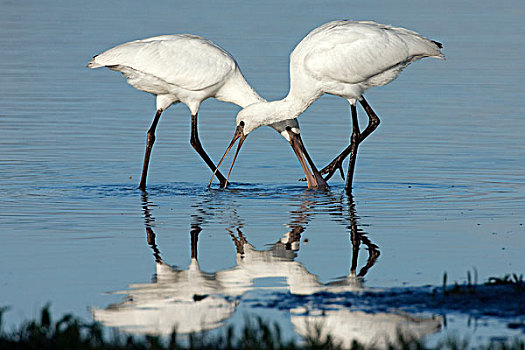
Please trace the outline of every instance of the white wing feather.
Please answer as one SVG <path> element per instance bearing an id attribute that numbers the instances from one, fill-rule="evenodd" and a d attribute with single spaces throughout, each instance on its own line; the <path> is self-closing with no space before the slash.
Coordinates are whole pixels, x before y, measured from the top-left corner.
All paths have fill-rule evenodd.
<path id="1" fill-rule="evenodd" d="M 129 42 L 115 47 L 93 58 L 88 67 L 94 68 L 104 66 L 120 71 L 124 74 L 145 74 L 188 90 L 202 90 L 223 81 L 225 77 L 235 71 L 237 65 L 232 56 L 224 50 L 210 41 L 197 36 L 185 34 L 183 35 L 167 35 Z"/>
<path id="2" fill-rule="evenodd" d="M 350 84 L 360 83 L 395 67 L 400 66 L 399 71 L 412 61 L 426 56 L 443 57 L 437 45 L 431 41 L 414 32 L 405 29 L 382 25 L 372 22 L 337 21 L 328 23 L 311 32 L 298 46 L 292 54 L 292 65 L 301 59 L 308 73 L 319 80 L 330 80 Z M 302 58 L 301 53 L 304 49 L 305 54 Z"/>

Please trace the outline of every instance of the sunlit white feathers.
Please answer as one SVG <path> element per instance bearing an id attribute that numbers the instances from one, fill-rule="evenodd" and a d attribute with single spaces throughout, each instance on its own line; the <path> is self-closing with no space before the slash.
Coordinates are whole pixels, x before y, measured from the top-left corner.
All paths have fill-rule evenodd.
<path id="1" fill-rule="evenodd" d="M 244 107 L 263 100 L 249 85 L 244 78 L 234 58 L 226 51 L 212 42 L 199 36 L 187 34 L 166 35 L 128 42 L 117 46 L 93 58 L 87 67 L 94 68 L 105 66 L 113 70 L 121 72 L 128 80 L 129 84 L 140 90 L 157 95 L 157 109 L 166 110 L 172 103 L 183 102 L 190 108 L 192 114 L 196 114 L 201 102 L 207 98 L 212 97 Z"/>

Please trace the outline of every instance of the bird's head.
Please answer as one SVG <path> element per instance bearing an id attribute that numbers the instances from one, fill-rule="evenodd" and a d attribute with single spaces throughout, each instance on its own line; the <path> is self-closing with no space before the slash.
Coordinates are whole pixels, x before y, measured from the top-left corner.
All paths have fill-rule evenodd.
<path id="1" fill-rule="evenodd" d="M 273 102 L 268 103 L 264 102 L 250 105 L 239 112 L 236 118 L 236 127 L 242 129 L 242 133 L 246 138 L 248 134 L 262 126 L 270 126 L 284 137 L 290 143 L 290 139 L 289 131 L 298 134 L 300 133 L 299 124 L 295 118 L 287 119 L 288 116 L 284 114 L 277 108 L 277 104 Z"/>
<path id="2" fill-rule="evenodd" d="M 239 112 L 236 119 L 237 125 L 233 138 L 217 166 L 217 170 L 237 140 L 240 140 L 230 167 L 227 178 L 228 179 L 234 165 L 239 152 L 245 140 L 250 133 L 260 127 L 266 125 L 270 126 L 284 137 L 290 144 L 303 168 L 308 182 L 309 188 L 317 188 L 324 187 L 326 184 L 313 165 L 301 139 L 299 124 L 295 118 L 289 119 L 284 119 L 283 114 L 276 109 L 274 103 L 269 103 L 263 102 L 250 105 Z M 306 162 L 311 163 L 312 173 L 307 167 Z M 215 172 L 209 182 L 209 186 L 215 174 Z"/>
<path id="3" fill-rule="evenodd" d="M 247 136 L 251 132 L 257 129 L 262 126 L 270 125 L 283 119 L 279 119 L 279 112 L 276 103 L 272 102 L 260 102 L 248 106 L 240 111 L 237 115 L 236 119 L 236 123 L 237 127 L 242 126 L 243 135 Z"/>

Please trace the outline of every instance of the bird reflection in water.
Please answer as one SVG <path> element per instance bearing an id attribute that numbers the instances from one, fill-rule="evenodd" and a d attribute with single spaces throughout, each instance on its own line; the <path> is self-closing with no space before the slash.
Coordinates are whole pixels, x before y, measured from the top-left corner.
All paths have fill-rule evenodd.
<path id="1" fill-rule="evenodd" d="M 239 226 L 235 230 L 227 229 L 237 249 L 237 265 L 233 268 L 218 272 L 222 280 L 232 284 L 237 283 L 247 287 L 246 291 L 253 288 L 254 279 L 277 277 L 285 278 L 287 288 L 292 294 L 303 295 L 309 295 L 323 291 L 330 291 L 336 288 L 340 290 L 356 290 L 362 287 L 363 277 L 374 264 L 379 256 L 379 248 L 369 240 L 365 233 L 358 228 L 354 205 L 351 199 L 347 214 L 343 211 L 345 207 L 342 201 L 346 196 L 339 198 L 334 196 L 324 195 L 321 199 L 307 194 L 302 200 L 300 206 L 295 210 L 291 211 L 291 217 L 287 232 L 276 242 L 266 249 L 257 251 L 249 242 Z M 319 281 L 319 277 L 309 271 L 302 263 L 295 260 L 299 251 L 301 242 L 301 236 L 312 219 L 322 211 L 328 211 L 336 221 L 344 225 L 349 229 L 352 246 L 352 261 L 349 274 L 342 279 L 331 283 L 325 284 Z M 359 252 L 361 243 L 367 247 L 368 256 L 366 265 L 356 274 Z"/>
<path id="2" fill-rule="evenodd" d="M 206 212 L 207 203 L 199 203 L 190 228 L 191 245 L 191 260 L 188 268 L 175 268 L 164 262 L 156 242 L 154 227 L 155 220 L 151 213 L 152 204 L 148 199 L 147 194 L 143 194 L 143 208 L 147 241 L 153 252 L 156 264 L 156 276 L 152 283 L 132 284 L 128 290 L 119 293 L 127 294 L 126 301 L 101 309 L 93 309 L 93 318 L 107 326 L 117 327 L 122 331 L 134 333 L 159 334 L 169 334 L 174 328 L 180 334 L 213 329 L 220 326 L 233 315 L 238 304 L 249 301 L 243 299 L 244 294 L 255 289 L 254 282 L 258 279 L 269 277 L 286 278 L 286 291 L 277 288 L 275 295 L 289 300 L 296 296 L 309 296 L 322 292 L 329 294 L 328 307 L 317 297 L 315 303 L 291 303 L 288 308 L 292 322 L 297 333 L 304 336 L 311 334 L 312 328 L 321 325 L 321 338 L 329 334 L 344 345 L 349 346 L 354 339 L 365 345 L 380 345 L 387 341 L 395 341 L 399 332 L 419 338 L 440 329 L 441 318 L 417 317 L 397 312 L 366 312 L 354 309 L 343 303 L 332 304 L 332 300 L 345 297 L 345 293 L 363 291 L 364 277 L 376 263 L 380 254 L 379 249 L 360 228 L 352 197 L 324 194 L 320 197 L 306 193 L 302 199 L 299 208 L 291 212 L 291 218 L 287 232 L 267 249 L 259 250 L 249 243 L 241 220 L 234 209 L 229 213 L 227 230 L 235 246 L 236 266 L 209 273 L 200 270 L 198 259 L 198 239 L 203 226 L 212 214 Z M 325 212 L 329 213 L 332 220 L 348 228 L 352 249 L 350 269 L 348 275 L 333 282 L 323 283 L 300 262 L 296 258 L 301 245 L 301 236 L 314 217 Z M 365 245 L 368 255 L 365 265 L 358 271 L 358 261 L 361 245 Z M 253 303 L 253 294 L 249 298 Z"/>
<path id="3" fill-rule="evenodd" d="M 179 334 L 183 334 L 216 328 L 232 315 L 238 302 L 232 298 L 220 294 L 224 290 L 215 274 L 201 271 L 197 258 L 197 243 L 203 218 L 198 215 L 194 215 L 190 231 L 191 243 L 191 260 L 189 266 L 182 268 L 173 267 L 163 260 L 159 249 L 156 243 L 156 236 L 153 229 L 155 220 L 151 213 L 151 208 L 155 206 L 148 200 L 147 194 L 143 193 L 143 208 L 147 241 L 153 252 L 156 264 L 156 273 L 152 283 L 131 284 L 128 290 L 119 293 L 127 293 L 127 299 L 118 304 L 111 305 L 104 310 L 94 308 L 92 312 L 95 320 L 102 322 L 106 326 L 116 327 L 125 332 L 159 335 L 171 333 L 175 328 Z"/>

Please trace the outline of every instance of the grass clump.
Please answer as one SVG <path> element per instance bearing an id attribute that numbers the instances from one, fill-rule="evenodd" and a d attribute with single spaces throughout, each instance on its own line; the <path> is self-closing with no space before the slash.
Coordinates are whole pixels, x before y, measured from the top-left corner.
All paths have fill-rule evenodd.
<path id="1" fill-rule="evenodd" d="M 153 336 L 134 337 L 121 335 L 117 333 L 109 340 L 104 337 L 101 325 L 95 322 L 86 323 L 71 315 L 66 315 L 57 321 L 53 321 L 48 304 L 41 310 L 40 319 L 23 323 L 16 331 L 6 332 L 1 319 L 7 308 L 0 308 L 0 350 L 76 350 L 160 350 L 193 349 L 266 349 L 275 350 L 294 349 L 342 349 L 342 345 L 331 336 L 322 337 L 320 328 L 313 329 L 310 335 L 301 341 L 290 340 L 283 341 L 280 329 L 277 324 L 269 324 L 259 317 L 248 318 L 238 337 L 232 327 L 227 328 L 223 334 L 213 337 L 205 332 L 190 334 L 184 342 L 180 341 L 174 331 L 169 337 L 164 338 Z M 401 349 L 411 350 L 428 349 L 442 349 L 459 350 L 469 348 L 468 341 L 457 338 L 448 339 L 433 348 L 426 347 L 420 340 L 404 336 L 400 333 L 396 342 L 388 344 L 385 348 L 390 350 Z M 523 340 L 516 339 L 511 341 L 489 343 L 475 349 L 516 350 L 525 350 L 525 344 Z M 349 349 L 356 350 L 374 349 L 372 347 L 366 347 L 354 341 Z"/>

